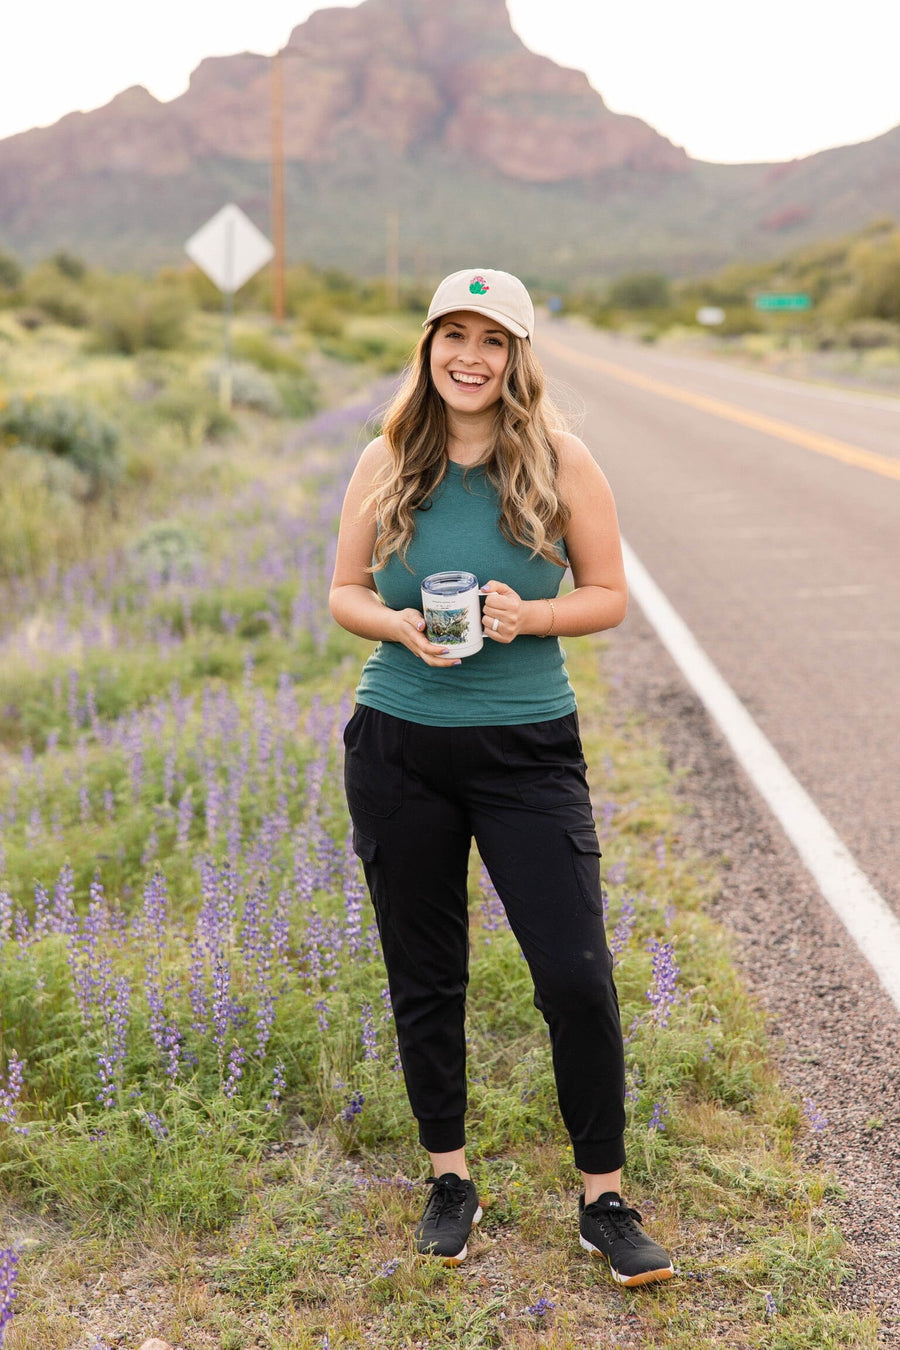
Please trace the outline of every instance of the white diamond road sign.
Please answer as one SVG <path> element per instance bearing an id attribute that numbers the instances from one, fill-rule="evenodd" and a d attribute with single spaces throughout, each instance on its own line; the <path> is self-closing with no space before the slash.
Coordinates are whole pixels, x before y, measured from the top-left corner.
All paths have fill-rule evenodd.
<path id="1" fill-rule="evenodd" d="M 235 203 L 223 207 L 186 242 L 185 249 L 188 255 L 224 293 L 231 295 L 272 258 L 275 249 L 271 243 Z"/>

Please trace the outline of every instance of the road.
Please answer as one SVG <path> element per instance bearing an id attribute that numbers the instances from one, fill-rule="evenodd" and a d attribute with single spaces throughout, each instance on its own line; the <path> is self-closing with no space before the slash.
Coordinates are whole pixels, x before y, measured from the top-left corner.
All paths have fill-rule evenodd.
<path id="1" fill-rule="evenodd" d="M 579 429 L 614 486 L 623 534 L 716 666 L 888 903 L 900 912 L 900 481 L 900 401 L 818 388 L 697 358 L 672 356 L 571 322 L 545 322 L 535 344 L 557 400 L 568 410 L 584 413 Z"/>

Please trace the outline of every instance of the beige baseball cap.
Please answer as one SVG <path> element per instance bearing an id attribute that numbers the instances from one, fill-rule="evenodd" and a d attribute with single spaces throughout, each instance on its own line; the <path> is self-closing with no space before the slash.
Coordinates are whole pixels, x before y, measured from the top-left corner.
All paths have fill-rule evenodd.
<path id="1" fill-rule="evenodd" d="M 470 269 L 456 272 L 445 278 L 438 287 L 432 299 L 424 326 L 443 315 L 457 311 L 472 311 L 484 314 L 496 320 L 517 336 L 532 339 L 534 330 L 534 308 L 527 290 L 518 278 L 504 271 L 488 269 Z"/>

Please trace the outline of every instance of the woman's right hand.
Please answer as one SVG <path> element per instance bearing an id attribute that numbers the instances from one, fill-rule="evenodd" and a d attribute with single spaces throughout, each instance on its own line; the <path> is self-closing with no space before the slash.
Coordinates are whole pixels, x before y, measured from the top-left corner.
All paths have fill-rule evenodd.
<path id="1" fill-rule="evenodd" d="M 454 658 L 447 647 L 429 641 L 425 632 L 425 621 L 421 613 L 412 608 L 394 612 L 396 621 L 396 640 L 431 667 L 445 668 L 461 664 L 460 658 Z"/>

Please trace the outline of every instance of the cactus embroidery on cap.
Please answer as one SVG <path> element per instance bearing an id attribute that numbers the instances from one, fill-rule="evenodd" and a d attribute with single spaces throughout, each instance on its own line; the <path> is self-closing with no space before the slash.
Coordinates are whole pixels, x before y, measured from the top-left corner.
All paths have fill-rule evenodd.
<path id="1" fill-rule="evenodd" d="M 480 295 L 485 294 L 490 288 L 482 276 L 477 275 L 470 280 L 469 289 L 470 293 Z"/>

